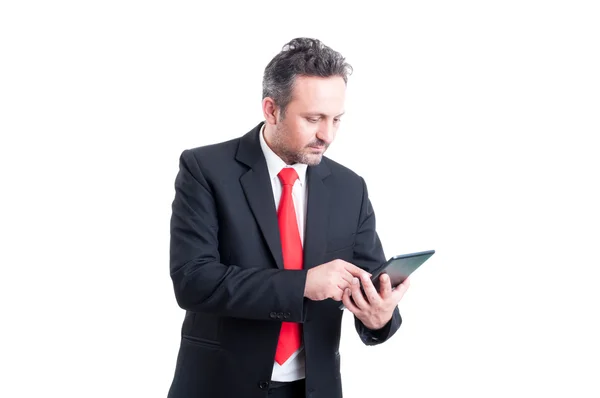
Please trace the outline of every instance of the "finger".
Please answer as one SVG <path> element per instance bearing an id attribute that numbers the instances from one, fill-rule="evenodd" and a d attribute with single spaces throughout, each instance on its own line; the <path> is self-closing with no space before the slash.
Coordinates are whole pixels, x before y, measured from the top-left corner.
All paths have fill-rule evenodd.
<path id="1" fill-rule="evenodd" d="M 359 309 L 365 309 L 369 307 L 369 304 L 361 291 L 361 284 L 358 278 L 354 278 L 353 283 L 351 288 L 351 292 L 352 298 L 354 302 Z"/>
<path id="2" fill-rule="evenodd" d="M 356 275 L 354 275 L 350 272 L 346 270 L 343 274 L 343 279 L 347 281 L 348 281 L 349 285 L 351 285 L 354 278 L 360 278 L 361 275 L 367 271 L 362 270 Z M 371 276 L 371 274 L 367 272 L 368 275 Z"/>
<path id="3" fill-rule="evenodd" d="M 385 300 L 386 299 L 390 297 L 392 293 L 392 288 L 390 279 L 388 275 L 384 273 L 380 276 L 379 281 L 380 279 L 380 292 L 381 298 Z"/>
<path id="4" fill-rule="evenodd" d="M 353 264 L 346 262 L 344 262 L 345 269 L 354 277 L 360 277 L 360 275 L 367 271 L 365 271 Z"/>
<path id="5" fill-rule="evenodd" d="M 345 307 L 354 314 L 356 314 L 360 313 L 360 309 L 356 306 L 352 298 L 352 296 L 351 289 L 346 289 L 342 297 L 342 301 Z"/>
<path id="6" fill-rule="evenodd" d="M 339 288 L 331 298 L 336 301 L 341 301 L 344 293 L 346 289 L 347 288 Z"/>
<path id="7" fill-rule="evenodd" d="M 337 285 L 343 292 L 346 288 L 350 288 L 352 284 L 353 277 L 348 273 L 345 272 L 338 278 Z"/>
<path id="8" fill-rule="evenodd" d="M 410 279 L 408 276 L 403 282 L 402 284 L 406 286 L 406 288 L 407 290 L 410 286 Z"/>
<path id="9" fill-rule="evenodd" d="M 352 273 L 348 271 L 348 268 L 354 267 L 354 265 L 343 260 L 337 260 L 342 266 L 343 269 L 341 269 L 339 274 L 342 279 L 347 283 L 347 287 L 351 287 L 352 281 L 354 277 Z"/>
<path id="10" fill-rule="evenodd" d="M 393 290 L 392 295 L 394 299 L 394 301 L 399 302 L 402 298 L 408 289 L 410 285 L 410 282 L 408 278 L 407 278 L 399 285 Z"/>
<path id="11" fill-rule="evenodd" d="M 351 286 L 352 282 L 352 281 L 354 277 L 351 273 L 346 270 L 344 270 L 343 272 L 342 270 L 341 276 L 344 281 L 347 282 L 349 288 Z"/>
<path id="12" fill-rule="evenodd" d="M 338 288 L 342 293 L 347 289 L 351 288 L 351 284 L 350 284 L 344 280 L 342 280 L 338 282 L 337 286 Z"/>
<path id="13" fill-rule="evenodd" d="M 367 299 L 370 304 L 374 305 L 378 304 L 381 300 L 379 293 L 376 289 L 367 273 L 364 273 L 361 277 L 361 282 Z"/>

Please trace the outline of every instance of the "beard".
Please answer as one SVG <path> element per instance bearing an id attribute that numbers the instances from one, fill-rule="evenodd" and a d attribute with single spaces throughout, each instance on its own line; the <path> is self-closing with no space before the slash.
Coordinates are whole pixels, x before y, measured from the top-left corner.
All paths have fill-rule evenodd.
<path id="1" fill-rule="evenodd" d="M 286 138 L 289 137 L 289 131 L 282 123 L 278 123 L 275 129 L 272 145 L 275 153 L 276 153 L 289 165 L 297 163 L 306 164 L 309 166 L 315 166 L 321 163 L 322 156 L 330 145 L 317 138 L 309 143 L 301 150 L 294 150 L 289 147 L 286 142 Z M 311 146 L 325 147 L 323 151 L 317 154 L 311 152 Z"/>

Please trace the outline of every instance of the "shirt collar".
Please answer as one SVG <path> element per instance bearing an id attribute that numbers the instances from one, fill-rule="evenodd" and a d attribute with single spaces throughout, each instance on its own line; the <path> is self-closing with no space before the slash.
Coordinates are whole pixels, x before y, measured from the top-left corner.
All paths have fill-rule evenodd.
<path id="1" fill-rule="evenodd" d="M 268 171 L 271 179 L 278 178 L 278 175 L 281 170 L 286 167 L 293 167 L 298 174 L 300 183 L 302 186 L 305 182 L 307 166 L 306 164 L 296 163 L 290 166 L 285 163 L 267 144 L 264 138 L 264 131 L 265 125 L 264 123 L 260 130 L 259 137 L 260 135 L 260 144 L 267 163 Z"/>

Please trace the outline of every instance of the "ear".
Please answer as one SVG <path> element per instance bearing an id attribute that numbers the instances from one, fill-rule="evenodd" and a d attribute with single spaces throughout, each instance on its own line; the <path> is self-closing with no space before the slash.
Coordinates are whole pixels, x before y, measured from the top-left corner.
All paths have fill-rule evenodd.
<path id="1" fill-rule="evenodd" d="M 273 99 L 269 97 L 265 97 L 262 102 L 262 108 L 264 117 L 267 123 L 273 125 L 277 124 L 279 110 L 275 103 Z"/>

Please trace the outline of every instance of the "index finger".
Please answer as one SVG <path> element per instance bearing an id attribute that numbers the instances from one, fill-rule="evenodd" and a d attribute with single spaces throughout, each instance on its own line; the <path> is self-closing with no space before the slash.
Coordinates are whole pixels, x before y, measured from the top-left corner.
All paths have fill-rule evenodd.
<path id="1" fill-rule="evenodd" d="M 347 271 L 354 277 L 356 277 L 360 278 L 361 275 L 366 272 L 371 276 L 371 274 L 367 272 L 353 264 L 348 262 L 344 262 L 344 266 Z"/>

